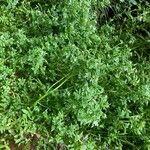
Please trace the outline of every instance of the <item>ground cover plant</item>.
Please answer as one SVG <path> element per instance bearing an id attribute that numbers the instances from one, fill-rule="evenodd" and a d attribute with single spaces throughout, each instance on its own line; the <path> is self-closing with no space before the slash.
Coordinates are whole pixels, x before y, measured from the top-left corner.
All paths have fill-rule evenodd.
<path id="1" fill-rule="evenodd" d="M 149 1 L 135 0 L 98 0 L 30 0 L 1 0 L 0 3 L 0 149 L 20 149 L 71 150 L 111 150 L 118 149 L 150 150 L 150 32 L 150 5 Z"/>

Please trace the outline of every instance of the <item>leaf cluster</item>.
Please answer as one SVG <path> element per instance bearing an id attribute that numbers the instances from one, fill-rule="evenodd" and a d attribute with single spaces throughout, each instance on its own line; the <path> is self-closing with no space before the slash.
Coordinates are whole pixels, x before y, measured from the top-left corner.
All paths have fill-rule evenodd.
<path id="1" fill-rule="evenodd" d="M 9 149 L 11 144 L 15 147 L 20 146 L 24 149 L 63 149 L 76 150 L 81 149 L 85 150 L 114 149 L 150 149 L 150 88 L 150 38 L 149 29 L 150 25 L 149 8 L 150 4 L 146 1 L 144 2 L 132 0 L 128 3 L 121 0 L 118 3 L 113 1 L 113 7 L 117 10 L 111 18 L 100 17 L 101 23 L 98 22 L 99 15 L 109 17 L 109 13 L 103 14 L 107 11 L 96 11 L 111 7 L 111 1 L 83 0 L 47 0 L 43 1 L 39 0 L 2 0 L 0 3 L 0 149 Z"/>

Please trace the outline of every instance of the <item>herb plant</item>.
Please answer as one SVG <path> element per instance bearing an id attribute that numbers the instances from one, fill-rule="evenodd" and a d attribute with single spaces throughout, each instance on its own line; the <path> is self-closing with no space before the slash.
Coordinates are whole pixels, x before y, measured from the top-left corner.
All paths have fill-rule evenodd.
<path id="1" fill-rule="evenodd" d="M 150 52 L 150 9 L 150 3 L 147 1 L 143 2 L 134 0 L 127 2 L 122 0 L 118 1 L 113 1 L 113 11 L 115 8 L 115 13 L 111 17 L 107 8 L 111 8 L 112 1 L 82 0 L 47 0 L 43 1 L 39 0 L 1 0 L 0 3 L 0 149 L 7 149 L 18 148 L 27 150 L 30 149 L 61 150 L 65 149 L 72 150 L 92 150 L 137 149 L 146 150 L 150 149 Z"/>

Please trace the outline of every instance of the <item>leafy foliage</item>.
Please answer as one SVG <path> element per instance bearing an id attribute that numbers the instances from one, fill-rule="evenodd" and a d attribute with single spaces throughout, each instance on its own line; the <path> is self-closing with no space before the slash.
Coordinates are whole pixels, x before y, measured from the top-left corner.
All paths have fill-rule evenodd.
<path id="1" fill-rule="evenodd" d="M 42 1 L 38 0 L 7 0 L 0 2 L 0 148 L 9 149 L 11 141 L 21 146 L 22 144 L 24 149 L 29 149 L 33 147 L 37 149 L 67 149 L 72 150 L 85 149 L 89 150 L 110 149 L 150 149 L 150 113 L 149 109 L 150 103 L 150 36 L 149 29 L 150 25 L 149 8 L 150 5 L 148 1 L 143 2 L 134 0 L 127 2 L 122 0 L 113 2 L 113 8 L 116 10 L 113 16 L 109 16 L 109 11 L 105 14 L 98 13 L 106 13 L 108 6 L 111 8 L 111 1 L 82 0 L 63 1 L 49 0 Z M 106 11 L 98 11 L 103 9 Z"/>

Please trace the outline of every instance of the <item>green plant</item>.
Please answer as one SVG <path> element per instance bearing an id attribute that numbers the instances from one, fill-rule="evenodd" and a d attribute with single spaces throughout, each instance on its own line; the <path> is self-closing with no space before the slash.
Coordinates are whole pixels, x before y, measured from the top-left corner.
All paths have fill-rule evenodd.
<path id="1" fill-rule="evenodd" d="M 98 26 L 97 19 L 97 9 L 101 9 L 110 4 L 111 2 L 91 0 L 85 0 L 79 1 L 75 0 L 69 1 L 66 0 L 62 1 L 48 0 L 44 1 L 34 0 L 9 0 L 0 2 L 0 105 L 0 148 L 9 149 L 11 143 L 15 146 L 22 146 L 22 149 L 29 149 L 33 147 L 37 149 L 67 149 L 72 150 L 85 149 L 89 150 L 110 149 L 150 149 L 149 109 L 150 91 L 150 72 L 149 51 L 150 45 L 149 40 L 150 36 L 148 31 L 150 23 L 148 3 L 141 3 L 141 0 L 135 4 L 120 2 L 116 5 L 117 13 L 112 19 L 108 20 L 102 25 Z M 137 16 L 133 16 L 132 11 L 132 5 L 137 5 Z M 129 7 L 123 12 L 125 3 Z M 143 34 L 143 28 L 146 34 Z"/>

